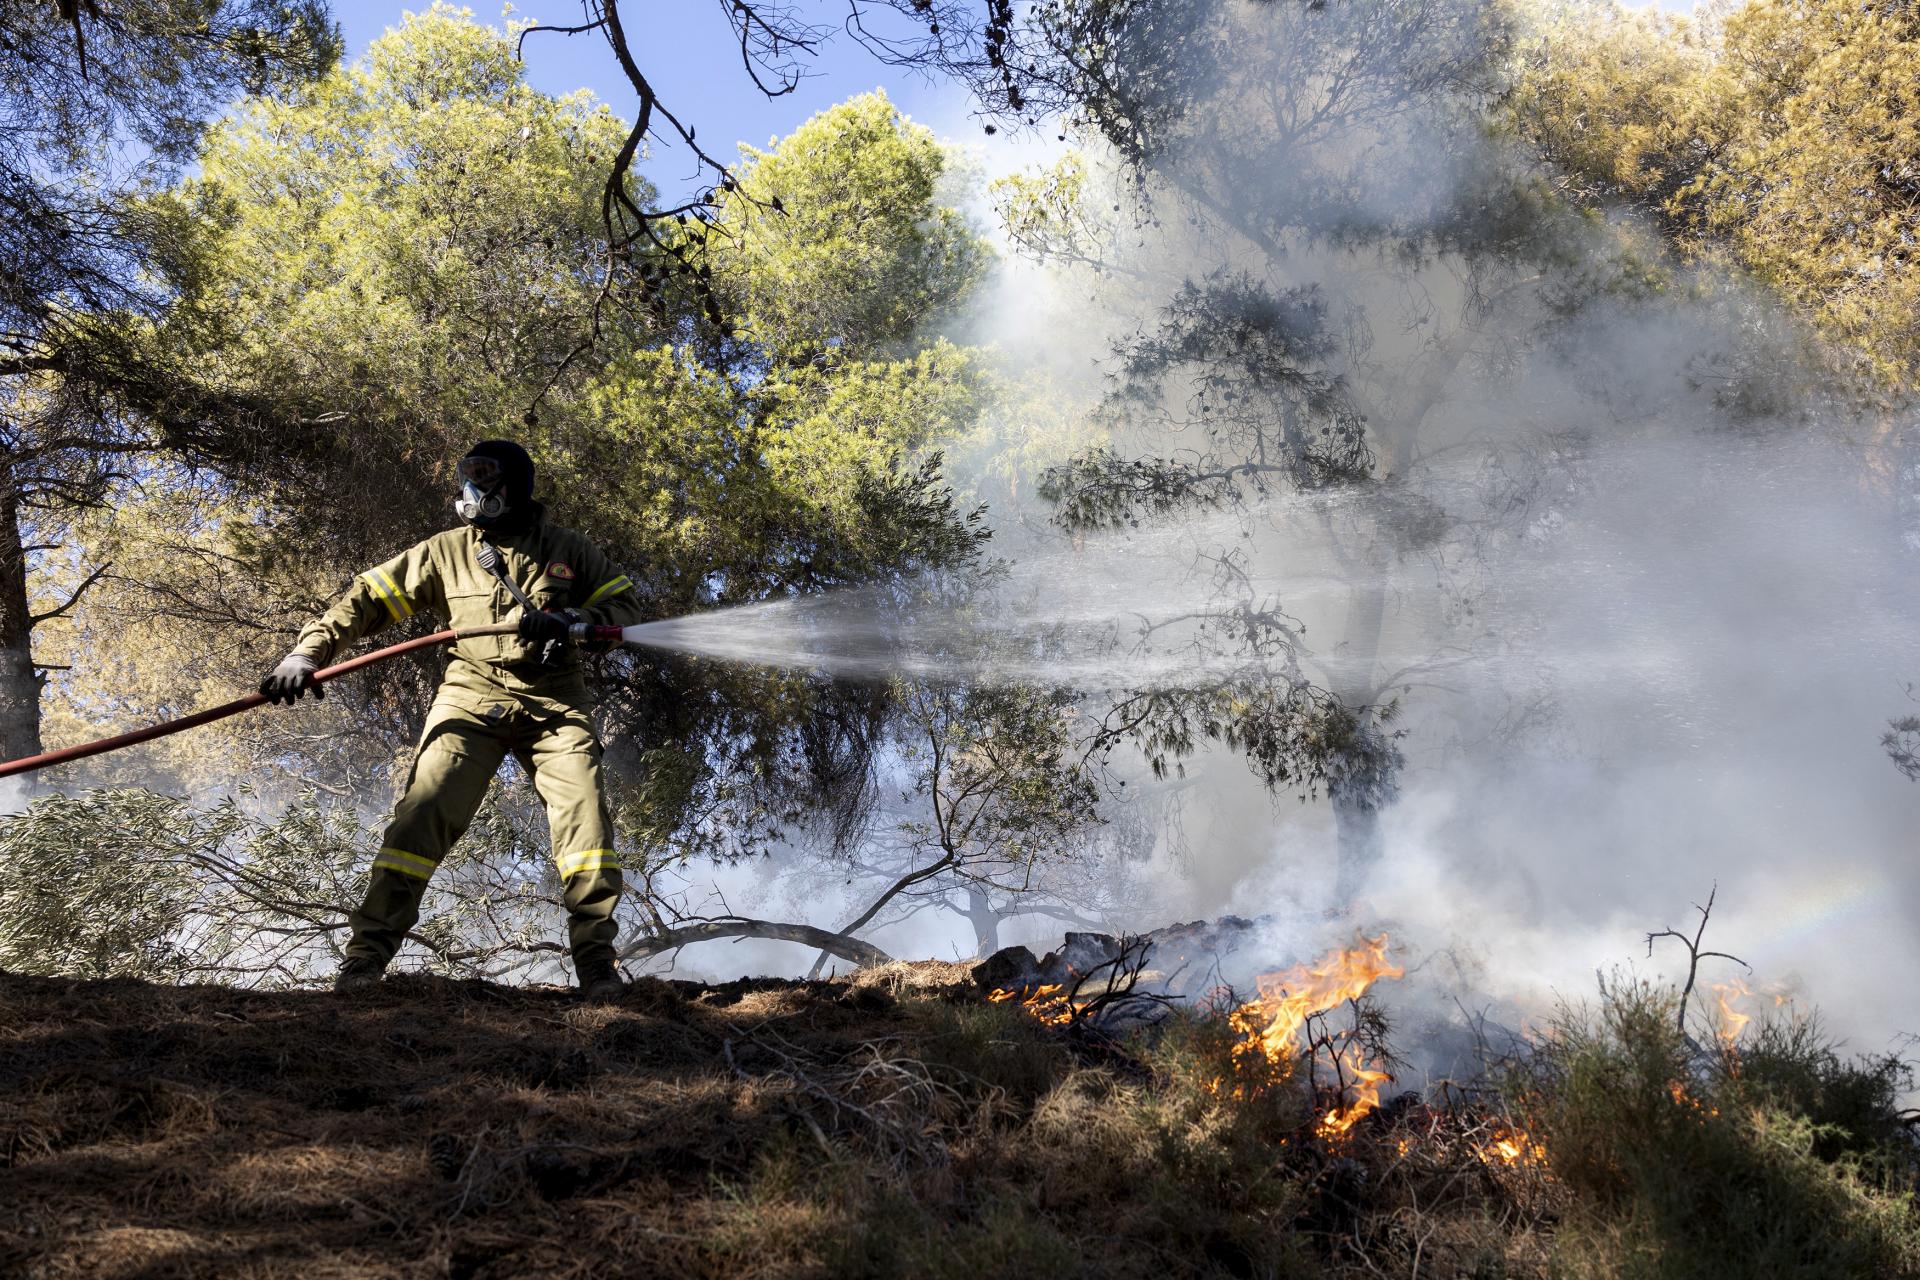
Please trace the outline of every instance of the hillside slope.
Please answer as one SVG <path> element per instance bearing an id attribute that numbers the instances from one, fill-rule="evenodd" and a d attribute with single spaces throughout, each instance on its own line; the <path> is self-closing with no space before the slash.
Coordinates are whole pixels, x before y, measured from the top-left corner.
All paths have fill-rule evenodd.
<path id="1" fill-rule="evenodd" d="M 0 1274 L 62 1276 L 242 1274 L 307 1276 L 742 1273 L 719 1249 L 695 1239 L 725 1216 L 721 1183 L 746 1177 L 759 1153 L 791 1140 L 787 1089 L 735 1074 L 727 1065 L 729 1043 L 765 1026 L 816 1052 L 856 1044 L 900 1025 L 899 1002 L 882 983 L 971 989 L 961 968 L 934 963 L 845 983 L 743 982 L 717 987 L 643 979 L 617 1007 L 585 1007 L 566 992 L 400 976 L 353 1000 L 316 992 L 263 992 L 0 976 Z"/>
<path id="2" fill-rule="evenodd" d="M 1789 1112 L 1743 1101 L 1770 1060 L 1749 1055 L 1737 1080 L 1680 1082 L 1685 1063 L 1649 1050 L 1671 1041 L 1671 1004 L 1621 1005 L 1628 1039 L 1580 1047 L 1577 1072 L 1544 1057 L 1514 1095 L 1546 1126 L 1527 1137 L 1486 1093 L 1395 1098 L 1336 1141 L 1323 1133 L 1303 1080 L 1249 1084 L 1226 1017 L 1172 1018 L 1124 1043 L 1044 1024 L 1017 1004 L 985 1001 L 960 964 L 890 964 L 841 981 L 636 982 L 618 1005 L 587 1007 L 567 992 L 402 976 L 358 997 L 0 975 L 0 1277 L 100 1277 L 955 1276 L 1722 1276 L 1779 1274 L 1774 1258 L 1806 1277 L 1910 1274 L 1920 1254 L 1907 1157 L 1866 1184 L 1867 1169 Z M 1857 1114 L 1890 1123 L 1887 1096 L 1835 1062 L 1806 1077 Z"/>

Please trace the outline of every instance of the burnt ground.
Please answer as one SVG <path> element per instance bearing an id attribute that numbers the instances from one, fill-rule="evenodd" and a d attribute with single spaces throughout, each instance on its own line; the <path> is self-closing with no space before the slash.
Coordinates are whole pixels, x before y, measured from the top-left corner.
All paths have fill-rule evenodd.
<path id="1" fill-rule="evenodd" d="M 776 1058 L 752 1053 L 755 1032 L 776 1027 L 783 1053 L 835 1057 L 902 1025 L 902 993 L 932 1000 L 975 998 L 960 965 L 893 965 L 850 982 L 743 981 L 720 985 L 640 980 L 616 1006 L 588 1007 L 567 992 L 401 976 L 357 997 L 0 975 L 0 1275 L 37 1277 L 308 1276 L 742 1275 L 766 1269 L 734 1254 L 720 1227 L 738 1207 L 727 1194 L 768 1148 L 815 1140 Z M 771 1269 L 798 1274 L 824 1264 L 798 1256 Z"/>

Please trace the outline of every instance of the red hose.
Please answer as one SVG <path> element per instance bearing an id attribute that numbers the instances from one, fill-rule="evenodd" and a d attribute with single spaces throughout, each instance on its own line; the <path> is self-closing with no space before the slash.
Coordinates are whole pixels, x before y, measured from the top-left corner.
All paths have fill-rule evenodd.
<path id="1" fill-rule="evenodd" d="M 31 772 L 48 766 L 101 754 L 203 725 L 265 704 L 268 698 L 256 692 L 220 706 L 127 733 L 0 764 L 0 778 Z M 319 684 L 396 656 L 476 636 L 511 634 L 518 629 L 514 622 L 457 630 L 445 630 L 376 650 L 315 672 L 312 682 Z"/>

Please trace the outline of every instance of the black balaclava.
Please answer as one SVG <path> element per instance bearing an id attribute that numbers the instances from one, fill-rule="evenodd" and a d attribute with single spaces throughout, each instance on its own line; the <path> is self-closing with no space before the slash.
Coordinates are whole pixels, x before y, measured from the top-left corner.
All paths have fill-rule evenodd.
<path id="1" fill-rule="evenodd" d="M 534 516 L 537 509 L 532 499 L 536 468 L 523 447 L 506 440 L 482 440 L 460 460 L 458 471 L 463 487 L 454 502 L 455 512 L 466 522 L 484 531 L 508 531 L 524 527 Z"/>

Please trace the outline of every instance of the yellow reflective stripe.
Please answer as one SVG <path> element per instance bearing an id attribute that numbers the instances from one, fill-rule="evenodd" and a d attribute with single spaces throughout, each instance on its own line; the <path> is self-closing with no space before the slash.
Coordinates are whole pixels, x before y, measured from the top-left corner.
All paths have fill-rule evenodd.
<path id="1" fill-rule="evenodd" d="M 632 589 L 632 584 L 628 576 L 622 575 L 602 585 L 593 592 L 583 607 L 590 607 L 610 597 Z"/>
<path id="2" fill-rule="evenodd" d="M 375 868 L 383 868 L 399 872 L 414 878 L 425 880 L 429 878 L 439 863 L 429 859 L 390 847 L 383 847 L 374 862 Z"/>
<path id="3" fill-rule="evenodd" d="M 585 871 L 609 869 L 618 870 L 619 864 L 616 852 L 611 849 L 592 849 L 562 856 L 557 861 L 560 874 L 563 880 Z"/>
<path id="4" fill-rule="evenodd" d="M 374 571 L 385 584 L 392 594 L 404 616 L 411 616 L 414 611 L 409 600 L 398 584 L 391 576 L 380 570 Z"/>
<path id="5" fill-rule="evenodd" d="M 394 621 L 399 621 L 411 616 L 414 610 L 391 576 L 376 568 L 362 575 L 385 605 Z"/>

